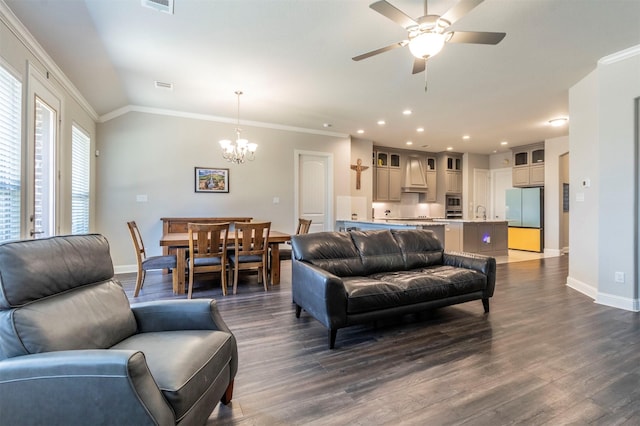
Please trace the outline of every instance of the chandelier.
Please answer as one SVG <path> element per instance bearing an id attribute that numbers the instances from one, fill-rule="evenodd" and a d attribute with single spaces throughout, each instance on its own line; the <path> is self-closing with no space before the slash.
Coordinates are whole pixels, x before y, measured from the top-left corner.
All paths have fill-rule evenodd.
<path id="1" fill-rule="evenodd" d="M 219 140 L 219 143 L 222 149 L 222 154 L 223 158 L 232 163 L 237 164 L 243 164 L 246 160 L 253 161 L 255 158 L 255 152 L 257 148 L 257 144 L 251 143 L 246 139 L 241 138 L 241 130 L 239 126 L 240 104 L 240 96 L 244 93 L 241 91 L 234 91 L 238 98 L 237 103 L 237 117 L 236 138 L 235 142 L 228 139 Z"/>

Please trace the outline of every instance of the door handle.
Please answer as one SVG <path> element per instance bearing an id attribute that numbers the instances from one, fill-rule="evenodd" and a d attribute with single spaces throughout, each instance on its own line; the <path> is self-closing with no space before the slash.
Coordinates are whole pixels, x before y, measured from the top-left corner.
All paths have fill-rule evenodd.
<path id="1" fill-rule="evenodd" d="M 30 231 L 30 236 L 32 237 L 38 234 L 44 234 L 44 231 L 36 231 L 32 229 Z"/>

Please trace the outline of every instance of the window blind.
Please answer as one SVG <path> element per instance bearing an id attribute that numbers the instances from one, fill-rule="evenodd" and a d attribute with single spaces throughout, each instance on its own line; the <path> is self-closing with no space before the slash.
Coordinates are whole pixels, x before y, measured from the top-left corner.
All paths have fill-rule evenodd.
<path id="1" fill-rule="evenodd" d="M 21 124 L 22 96 L 22 83 L 0 64 L 0 241 L 20 239 L 21 215 Z"/>
<path id="2" fill-rule="evenodd" d="M 74 124 L 72 127 L 72 207 L 71 211 L 72 217 L 72 234 L 83 234 L 89 232 L 90 180 L 90 137 L 81 129 Z"/>

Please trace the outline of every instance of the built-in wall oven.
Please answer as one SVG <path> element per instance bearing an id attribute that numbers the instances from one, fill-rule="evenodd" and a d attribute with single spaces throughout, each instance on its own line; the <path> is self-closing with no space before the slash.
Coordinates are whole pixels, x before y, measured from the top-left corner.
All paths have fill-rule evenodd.
<path id="1" fill-rule="evenodd" d="M 463 215 L 462 214 L 462 206 L 461 197 L 458 195 L 446 195 L 446 210 L 445 214 L 446 218 L 455 219 L 462 219 Z"/>

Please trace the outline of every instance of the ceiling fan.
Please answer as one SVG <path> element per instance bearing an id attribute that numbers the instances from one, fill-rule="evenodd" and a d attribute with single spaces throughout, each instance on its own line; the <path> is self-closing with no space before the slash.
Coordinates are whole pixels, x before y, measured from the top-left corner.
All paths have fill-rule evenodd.
<path id="1" fill-rule="evenodd" d="M 396 48 L 407 46 L 415 58 L 412 73 L 416 74 L 425 71 L 427 59 L 439 53 L 446 43 L 466 43 L 496 45 L 505 37 L 506 33 L 494 32 L 449 31 L 448 28 L 458 20 L 485 0 L 461 0 L 442 16 L 428 14 L 427 0 L 424 3 L 424 16 L 414 19 L 384 0 L 370 4 L 370 8 L 374 10 L 405 28 L 408 33 L 408 39 L 353 57 L 353 61 L 359 61 Z"/>

